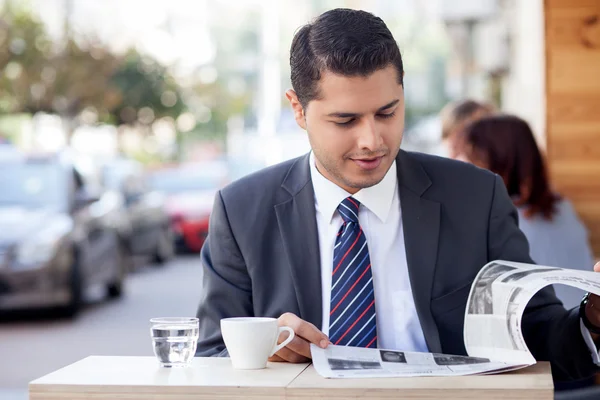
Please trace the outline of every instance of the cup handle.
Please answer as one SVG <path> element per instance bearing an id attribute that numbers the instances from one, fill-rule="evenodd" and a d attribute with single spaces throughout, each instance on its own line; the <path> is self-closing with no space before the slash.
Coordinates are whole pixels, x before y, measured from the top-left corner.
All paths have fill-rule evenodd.
<path id="1" fill-rule="evenodd" d="M 285 341 L 278 345 L 274 346 L 274 347 L 269 356 L 269 357 L 272 356 L 292 341 L 295 335 L 295 334 L 292 328 L 285 326 L 278 328 L 278 335 L 285 331 L 289 332 L 289 336 Z"/>

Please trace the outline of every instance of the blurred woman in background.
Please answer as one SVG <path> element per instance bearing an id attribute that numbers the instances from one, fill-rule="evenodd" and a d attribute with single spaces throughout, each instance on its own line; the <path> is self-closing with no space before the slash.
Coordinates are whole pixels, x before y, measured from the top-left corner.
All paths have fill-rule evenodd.
<path id="1" fill-rule="evenodd" d="M 483 118 L 468 125 L 455 138 L 456 158 L 489 170 L 499 175 L 503 180 L 519 214 L 519 226 L 529 241 L 531 257 L 537 264 L 584 270 L 589 270 L 594 263 L 586 228 L 579 218 L 570 202 L 552 190 L 544 160 L 529 126 L 525 121 L 515 116 L 507 115 L 497 115 Z M 554 290 L 567 308 L 576 307 L 580 302 L 583 294 L 580 290 L 562 285 L 557 285 Z"/>
<path id="2" fill-rule="evenodd" d="M 470 99 L 449 102 L 441 111 L 440 115 L 442 130 L 442 140 L 448 156 L 454 159 L 457 156 L 454 144 L 454 139 L 457 135 L 466 125 L 479 119 L 494 114 L 495 110 L 493 106 Z"/>

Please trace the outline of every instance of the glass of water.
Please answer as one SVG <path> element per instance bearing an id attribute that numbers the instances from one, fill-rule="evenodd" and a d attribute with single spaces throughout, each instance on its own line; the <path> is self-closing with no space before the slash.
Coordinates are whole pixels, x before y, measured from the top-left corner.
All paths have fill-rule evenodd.
<path id="1" fill-rule="evenodd" d="M 161 367 L 184 367 L 189 365 L 195 353 L 199 336 L 199 325 L 198 318 L 176 317 L 166 317 L 164 318 L 154 318 L 150 319 L 151 328 L 150 328 L 154 352 L 159 361 Z"/>

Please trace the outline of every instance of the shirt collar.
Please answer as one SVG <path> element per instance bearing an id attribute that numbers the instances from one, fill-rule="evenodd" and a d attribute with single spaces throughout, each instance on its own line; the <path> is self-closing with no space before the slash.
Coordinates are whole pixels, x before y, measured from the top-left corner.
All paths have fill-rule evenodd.
<path id="1" fill-rule="evenodd" d="M 397 189 L 397 185 L 396 162 L 394 161 L 381 182 L 371 187 L 365 188 L 352 195 L 326 178 L 317 170 L 315 162 L 314 153 L 311 151 L 309 160 L 311 177 L 315 195 L 315 202 L 321 213 L 331 221 L 340 203 L 348 196 L 352 196 L 377 216 L 382 222 L 386 222 L 389 214 L 394 196 Z"/>

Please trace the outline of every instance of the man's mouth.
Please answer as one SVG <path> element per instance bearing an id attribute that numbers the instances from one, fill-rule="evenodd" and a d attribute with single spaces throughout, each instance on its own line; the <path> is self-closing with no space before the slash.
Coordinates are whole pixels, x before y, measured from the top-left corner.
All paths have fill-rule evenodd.
<path id="1" fill-rule="evenodd" d="M 357 166 L 364 170 L 372 170 L 378 168 L 381 163 L 383 156 L 378 156 L 380 157 L 374 157 L 352 158 L 352 162 L 353 160 Z"/>

